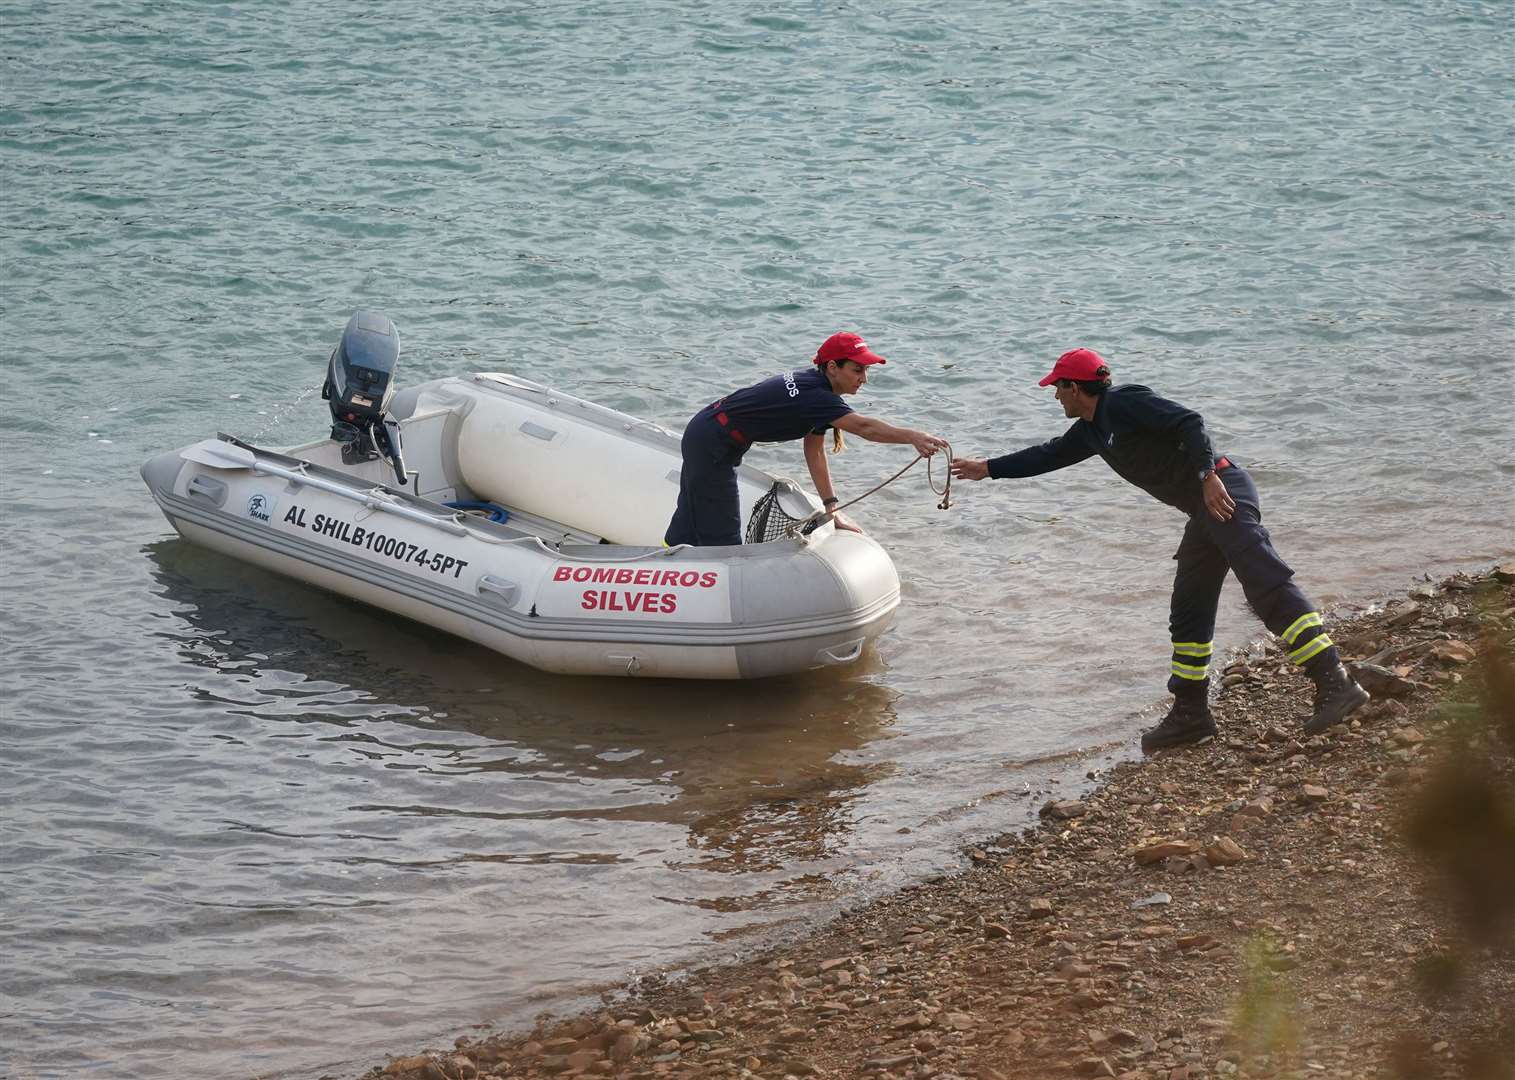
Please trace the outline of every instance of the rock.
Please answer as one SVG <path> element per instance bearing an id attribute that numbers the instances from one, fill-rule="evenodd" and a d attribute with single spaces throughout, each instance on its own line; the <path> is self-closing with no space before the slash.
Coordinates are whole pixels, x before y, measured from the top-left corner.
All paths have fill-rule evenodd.
<path id="1" fill-rule="evenodd" d="M 1271 799 L 1265 796 L 1247 802 L 1236 812 L 1243 816 L 1261 818 L 1267 817 L 1272 812 L 1273 804 Z"/>
<path id="2" fill-rule="evenodd" d="M 1406 726 L 1395 730 L 1391 733 L 1391 737 L 1398 745 L 1406 747 L 1417 745 L 1425 742 L 1425 737 L 1419 730 L 1412 726 Z"/>
<path id="3" fill-rule="evenodd" d="M 984 928 L 984 936 L 988 939 L 998 939 L 1009 938 L 1012 932 L 1005 926 L 1001 924 L 991 922 L 986 924 Z"/>
<path id="4" fill-rule="evenodd" d="M 1055 907 L 1052 900 L 1044 898 L 1030 900 L 1027 906 L 1027 918 L 1042 918 L 1049 917 L 1055 914 Z"/>
<path id="5" fill-rule="evenodd" d="M 1465 642 L 1457 640 L 1437 641 L 1431 645 L 1430 654 L 1433 658 L 1448 663 L 1465 664 L 1470 663 L 1477 658 L 1477 650 L 1471 645 Z"/>
<path id="6" fill-rule="evenodd" d="M 398 1076 L 410 1073 L 419 1073 L 424 1074 L 434 1063 L 430 1057 L 425 1055 L 416 1055 L 408 1057 L 398 1058 L 388 1064 L 383 1070 L 384 1075 Z"/>
<path id="7" fill-rule="evenodd" d="M 627 1032 L 618 1036 L 612 1044 L 609 1050 L 610 1060 L 618 1064 L 627 1063 L 634 1055 L 639 1041 L 635 1033 Z"/>
<path id="8" fill-rule="evenodd" d="M 1140 865 L 1148 865 L 1163 861 L 1169 858 L 1188 856 L 1199 850 L 1198 845 L 1188 841 L 1165 841 L 1138 849 L 1134 854 L 1135 861 Z"/>
<path id="9" fill-rule="evenodd" d="M 1057 965 L 1056 972 L 1057 977 L 1063 981 L 1073 982 L 1082 979 L 1092 978 L 1095 973 L 1093 968 L 1074 959 L 1070 958 L 1064 960 Z"/>
<path id="10" fill-rule="evenodd" d="M 1040 812 L 1041 816 L 1048 816 L 1059 819 L 1071 819 L 1085 816 L 1088 807 L 1081 801 L 1071 800 L 1064 801 L 1050 801 L 1041 808 Z"/>
<path id="11" fill-rule="evenodd" d="M 1213 947 L 1219 943 L 1212 935 L 1202 933 L 1179 937 L 1176 942 L 1177 946 L 1180 950 L 1187 951 L 1198 949 L 1207 949 Z"/>
<path id="12" fill-rule="evenodd" d="M 1068 996 L 1066 1000 L 1068 1007 L 1078 1011 L 1087 1011 L 1106 1006 L 1106 1001 L 1100 994 L 1089 992 L 1078 992 Z"/>
<path id="13" fill-rule="evenodd" d="M 1363 688 L 1376 697 L 1402 697 L 1408 695 L 1418 688 L 1418 684 L 1381 665 L 1364 662 L 1348 664 L 1350 673 Z"/>
<path id="14" fill-rule="evenodd" d="M 1203 854 L 1207 861 L 1213 866 L 1229 866 L 1239 864 L 1247 858 L 1246 853 L 1235 841 L 1228 837 L 1218 837 L 1214 842 L 1205 848 Z"/>
<path id="15" fill-rule="evenodd" d="M 1407 625 L 1419 618 L 1422 612 L 1421 606 L 1413 601 L 1407 601 L 1398 608 L 1386 621 L 1386 625 L 1390 627 L 1399 627 Z"/>
<path id="16" fill-rule="evenodd" d="M 1329 796 L 1327 789 L 1315 784 L 1307 783 L 1301 786 L 1301 796 L 1307 801 L 1316 803 L 1325 801 Z"/>
<path id="17" fill-rule="evenodd" d="M 1233 834 L 1240 834 L 1259 824 L 1261 819 L 1239 813 L 1232 815 L 1229 825 L 1229 831 Z"/>
<path id="18" fill-rule="evenodd" d="M 1515 583 L 1515 563 L 1505 563 L 1493 567 L 1492 575 L 1496 580 L 1506 584 Z"/>
<path id="19" fill-rule="evenodd" d="M 1171 903 L 1171 897 L 1168 893 L 1159 891 L 1141 899 L 1131 902 L 1130 908 L 1135 909 L 1165 905 Z"/>
<path id="20" fill-rule="evenodd" d="M 592 1050 L 579 1050 L 567 1055 L 564 1060 L 568 1069 L 584 1071 L 600 1060 L 601 1054 Z"/>

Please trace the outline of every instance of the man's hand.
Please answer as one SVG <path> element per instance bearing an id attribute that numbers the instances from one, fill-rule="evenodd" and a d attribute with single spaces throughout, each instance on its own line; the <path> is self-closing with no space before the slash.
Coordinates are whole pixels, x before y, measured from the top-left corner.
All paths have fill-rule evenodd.
<path id="1" fill-rule="evenodd" d="M 833 512 L 830 516 L 838 530 L 863 534 L 863 530 L 856 524 L 843 514 L 839 512 Z"/>
<path id="2" fill-rule="evenodd" d="M 965 480 L 981 480 L 988 477 L 988 459 L 960 458 L 952 458 L 950 465 L 951 473 L 954 478 Z"/>
<path id="3" fill-rule="evenodd" d="M 1223 482 L 1216 471 L 1211 471 L 1202 483 L 1202 494 L 1206 509 L 1214 519 L 1223 522 L 1230 520 L 1234 513 L 1236 504 L 1225 487 Z"/>

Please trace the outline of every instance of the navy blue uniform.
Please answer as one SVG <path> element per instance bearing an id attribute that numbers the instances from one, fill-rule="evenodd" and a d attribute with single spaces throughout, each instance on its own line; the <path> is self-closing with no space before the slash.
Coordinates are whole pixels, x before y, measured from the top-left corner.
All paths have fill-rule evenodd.
<path id="1" fill-rule="evenodd" d="M 742 532 L 736 469 L 749 446 L 756 442 L 783 442 L 823 433 L 834 421 L 853 411 L 832 388 L 823 370 L 817 367 L 773 376 L 702 408 L 687 424 L 681 443 L 682 463 L 678 503 L 664 538 L 666 545 L 689 544 L 701 546 L 741 544 Z"/>
<path id="2" fill-rule="evenodd" d="M 1337 653 L 1313 604 L 1293 581 L 1293 572 L 1272 546 L 1268 531 L 1262 526 L 1258 491 L 1248 472 L 1216 453 L 1200 415 L 1137 384 L 1111 388 L 1101 395 L 1092 421 L 1077 420 L 1060 438 L 988 461 L 990 478 L 1030 477 L 1069 466 L 1098 455 L 1125 479 L 1189 516 L 1175 559 L 1178 563 L 1171 605 L 1170 626 L 1172 649 L 1169 689 L 1176 694 L 1207 680 L 1219 594 L 1227 571 L 1234 572 L 1249 603 L 1270 631 L 1287 643 L 1291 659 L 1315 675 L 1337 664 Z M 1204 507 L 1200 475 L 1213 466 L 1237 507 L 1228 522 L 1216 521 Z"/>

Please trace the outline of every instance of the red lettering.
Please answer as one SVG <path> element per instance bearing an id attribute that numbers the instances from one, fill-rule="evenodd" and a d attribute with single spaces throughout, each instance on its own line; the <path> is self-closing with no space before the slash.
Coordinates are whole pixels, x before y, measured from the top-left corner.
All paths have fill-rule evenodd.
<path id="1" fill-rule="evenodd" d="M 691 587 L 697 584 L 701 576 L 696 572 L 689 571 L 681 574 L 679 578 L 679 585 L 686 587 Z"/>
<path id="2" fill-rule="evenodd" d="M 635 572 L 634 584 L 641 585 L 647 585 L 652 583 L 651 578 L 652 572 L 647 569 L 640 569 Z"/>
<path id="3" fill-rule="evenodd" d="M 566 565 L 560 565 L 554 572 L 553 581 L 564 581 L 569 580 L 573 572 L 573 568 Z"/>
<path id="4" fill-rule="evenodd" d="M 673 593 L 626 591 L 586 590 L 581 595 L 580 605 L 583 610 L 592 612 L 596 611 L 657 614 L 672 614 L 677 611 L 678 597 Z"/>
<path id="5" fill-rule="evenodd" d="M 580 583 L 588 581 L 592 575 L 592 570 L 588 567 L 574 567 L 572 576 L 573 580 Z"/>
<path id="6" fill-rule="evenodd" d="M 622 585 L 631 583 L 634 575 L 632 570 L 628 568 L 619 568 L 615 573 L 615 583 Z"/>
<path id="7" fill-rule="evenodd" d="M 659 585 L 667 585 L 676 584 L 678 577 L 678 571 L 666 570 L 660 573 L 659 580 L 655 583 Z"/>
<path id="8" fill-rule="evenodd" d="M 712 588 L 716 583 L 718 576 L 716 572 L 710 571 L 701 575 L 700 580 L 701 587 L 706 588 Z"/>
<path id="9" fill-rule="evenodd" d="M 593 579 L 595 583 L 613 583 L 615 576 L 615 568 L 603 567 L 593 569 Z"/>

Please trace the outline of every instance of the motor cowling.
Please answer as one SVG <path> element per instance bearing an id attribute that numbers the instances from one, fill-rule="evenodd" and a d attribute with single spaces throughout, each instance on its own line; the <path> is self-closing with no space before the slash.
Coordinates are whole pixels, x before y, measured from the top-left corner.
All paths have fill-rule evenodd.
<path id="1" fill-rule="evenodd" d="M 402 486 L 408 482 L 403 460 L 398 423 L 387 417 L 387 410 L 396 388 L 394 379 L 399 353 L 399 335 L 391 320 L 379 312 L 361 309 L 353 313 L 329 359 L 326 378 L 322 388 L 322 398 L 328 401 L 332 420 L 331 438 L 342 444 L 343 462 L 351 464 L 383 456 L 389 459 Z"/>

